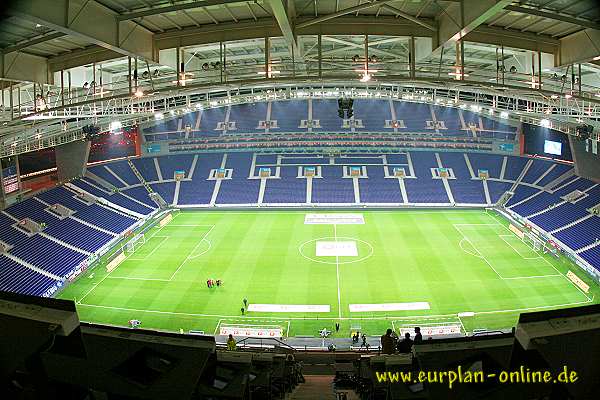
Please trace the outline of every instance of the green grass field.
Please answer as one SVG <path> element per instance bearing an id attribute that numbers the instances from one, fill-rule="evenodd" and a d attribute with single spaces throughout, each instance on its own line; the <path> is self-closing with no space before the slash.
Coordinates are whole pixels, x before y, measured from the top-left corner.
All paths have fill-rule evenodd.
<path id="1" fill-rule="evenodd" d="M 323 326 L 332 329 L 336 321 L 342 325 L 338 336 L 347 337 L 354 326 L 371 335 L 381 334 L 387 327 L 409 325 L 460 324 L 463 330 L 507 328 L 513 326 L 521 312 L 570 307 L 595 303 L 600 288 L 566 258 L 538 254 L 507 229 L 508 222 L 483 210 L 451 210 L 347 211 L 364 216 L 365 224 L 305 224 L 306 213 L 327 213 L 320 211 L 193 211 L 177 213 L 172 222 L 162 228 L 155 227 L 146 234 L 146 242 L 109 274 L 101 264 L 88 272 L 61 292 L 59 298 L 75 299 L 82 321 L 121 325 L 134 318 L 142 321 L 142 327 L 174 331 L 202 330 L 212 334 L 222 325 L 275 325 L 284 327 L 286 335 L 315 335 Z M 240 313 L 244 296 L 250 304 L 301 305 L 329 305 L 330 312 L 271 313 L 261 312 Z M 350 312 L 349 304 L 413 303 L 426 301 L 431 308 L 399 311 Z M 359 253 L 355 256 L 316 256 L 317 241 L 354 242 Z M 564 276 L 570 269 L 592 287 L 587 295 Z M 223 287 L 208 289 L 205 282 L 210 278 L 223 280 Z M 476 314 L 459 318 L 456 314 L 465 312 Z"/>

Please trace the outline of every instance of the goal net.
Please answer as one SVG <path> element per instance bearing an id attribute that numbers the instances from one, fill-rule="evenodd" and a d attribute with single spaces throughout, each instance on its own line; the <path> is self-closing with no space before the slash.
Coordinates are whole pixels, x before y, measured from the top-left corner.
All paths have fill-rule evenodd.
<path id="1" fill-rule="evenodd" d="M 522 239 L 523 243 L 525 243 L 525 244 L 536 252 L 540 251 L 543 247 L 544 245 L 543 241 L 542 241 L 534 235 L 530 233 L 525 233 Z"/>
<path id="2" fill-rule="evenodd" d="M 125 244 L 125 251 L 128 255 L 136 251 L 135 250 L 145 243 L 145 234 L 141 233 L 136 235 L 130 240 Z"/>

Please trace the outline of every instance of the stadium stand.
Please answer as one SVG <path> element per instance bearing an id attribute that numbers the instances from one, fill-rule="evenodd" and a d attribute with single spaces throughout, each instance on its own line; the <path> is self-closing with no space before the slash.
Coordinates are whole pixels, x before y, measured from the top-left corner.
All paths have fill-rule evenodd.
<path id="1" fill-rule="evenodd" d="M 263 203 L 302 203 L 306 202 L 306 189 L 307 183 L 305 178 L 298 178 L 298 167 L 280 167 L 280 178 L 270 179 L 266 180 L 265 192 L 263 200 Z"/>
<path id="2" fill-rule="evenodd" d="M 31 269 L 3 255 L 0 255 L 0 290 L 37 296 L 41 296 L 45 293 L 47 289 L 56 284 L 56 280 Z"/>
<path id="3" fill-rule="evenodd" d="M 169 204 L 204 207 L 211 205 L 252 205 L 259 201 L 261 182 L 258 169 L 265 166 L 271 168 L 271 177 L 265 180 L 261 203 L 298 205 L 307 203 L 349 205 L 359 201 L 366 204 L 404 204 L 487 205 L 484 185 L 478 175 L 479 170 L 487 170 L 490 176 L 486 183 L 491 204 L 498 202 L 507 191 L 514 190 L 505 207 L 552 235 L 593 265 L 598 266 L 598 249 L 594 245 L 600 236 L 600 217 L 590 215 L 588 210 L 599 203 L 600 187 L 587 179 L 569 175 L 573 168 L 569 165 L 541 160 L 481 153 L 411 151 L 397 154 L 361 154 L 330 157 L 313 154 L 255 154 L 248 152 L 184 154 L 143 158 L 131 160 L 153 189 Z M 85 258 L 85 254 L 66 247 L 70 246 L 92 254 L 120 234 L 126 231 L 141 217 L 155 212 L 158 208 L 127 163 L 121 161 L 90 167 L 96 173 L 73 181 L 68 185 L 37 193 L 34 197 L 7 208 L 0 217 L 0 229 L 3 241 L 14 246 L 9 252 L 42 269 L 52 268 L 52 263 L 61 260 L 62 267 L 52 272 L 62 276 Z M 30 237 L 11 226 L 25 217 L 46 225 L 44 233 L 57 241 L 36 235 Z M 72 216 L 63 220 L 45 210 L 48 205 L 60 204 L 75 212 Z M 302 166 L 320 166 L 322 177 L 311 178 L 310 189 L 307 178 L 298 176 Z M 344 166 L 363 166 L 367 176 L 354 179 L 343 177 Z M 33 245 L 53 254 L 51 263 L 22 249 Z M 224 163 L 226 170 L 231 170 L 231 179 L 218 180 L 209 176 Z M 84 191 L 103 204 L 88 205 L 78 197 L 77 191 Z M 448 168 L 452 175 L 447 179 L 439 179 L 434 170 L 440 167 Z M 407 177 L 401 180 L 392 176 L 394 166 L 404 167 Z M 581 197 L 569 203 L 563 197 L 577 190 L 583 193 Z M 177 170 L 184 171 L 184 178 L 177 183 L 173 178 Z M 105 187 L 107 182 L 119 189 Z M 334 104 L 323 103 L 329 108 Z"/>
<path id="4" fill-rule="evenodd" d="M 337 100 L 321 99 L 302 100 L 260 102 L 201 110 L 170 118 L 144 130 L 145 138 L 151 141 L 172 140 L 216 136 L 226 133 L 228 135 L 264 133 L 268 132 L 281 134 L 309 131 L 309 125 L 302 126 L 301 120 L 309 120 L 308 109 L 312 108 L 312 121 L 319 120 L 319 127 L 311 125 L 310 131 L 347 132 L 367 131 L 372 132 L 390 132 L 390 127 L 386 128 L 385 120 L 392 120 L 392 111 L 396 116 L 396 120 L 404 122 L 404 127 L 394 129 L 394 133 L 418 133 L 439 136 L 464 136 L 473 138 L 478 136 L 508 140 L 515 140 L 515 128 L 469 111 L 406 101 L 394 101 L 371 99 L 355 99 L 354 104 L 354 119 L 363 125 L 344 125 L 337 115 Z M 269 107 L 271 111 L 271 120 L 277 121 L 277 128 L 267 129 L 259 126 L 259 121 L 265 121 Z M 477 135 L 473 135 L 463 122 L 475 124 Z M 184 129 L 186 125 L 190 126 L 190 135 L 186 136 Z M 434 118 L 440 122 L 437 129 L 433 123 Z"/>

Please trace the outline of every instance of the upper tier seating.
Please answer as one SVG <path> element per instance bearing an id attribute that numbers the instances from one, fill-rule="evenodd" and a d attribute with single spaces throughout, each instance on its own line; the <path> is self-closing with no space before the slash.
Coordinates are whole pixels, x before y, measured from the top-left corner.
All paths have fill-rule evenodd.
<path id="1" fill-rule="evenodd" d="M 171 117 L 143 130 L 148 141 L 198 138 L 232 134 L 318 132 L 384 132 L 428 134 L 440 136 L 496 138 L 511 140 L 515 139 L 515 128 L 469 111 L 420 103 L 374 99 L 355 99 L 353 107 L 354 119 L 362 122 L 361 126 L 343 126 L 343 119 L 339 117 L 337 99 L 309 99 L 268 102 L 260 102 L 227 106 L 190 112 L 182 116 Z M 270 109 L 270 121 L 277 121 L 277 127 L 267 129 L 259 125 L 259 121 L 266 121 Z M 404 127 L 394 128 L 384 122 L 395 118 L 397 120 L 404 122 Z M 319 121 L 319 126 L 306 125 L 301 128 L 301 120 Z M 476 135 L 466 126 L 472 122 L 476 130 Z M 443 124 L 439 129 L 432 125 L 432 120 Z M 191 132 L 185 132 L 186 124 L 190 126 Z"/>
<path id="2" fill-rule="evenodd" d="M 145 158 L 141 158 L 133 159 L 132 161 L 134 165 L 138 170 L 146 182 L 153 182 L 159 180 L 154 161 L 156 159 L 153 157 L 149 157 Z"/>

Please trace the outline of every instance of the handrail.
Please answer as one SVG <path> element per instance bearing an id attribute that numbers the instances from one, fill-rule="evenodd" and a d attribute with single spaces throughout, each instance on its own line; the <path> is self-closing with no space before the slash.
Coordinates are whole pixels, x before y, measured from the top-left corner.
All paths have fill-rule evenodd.
<path id="1" fill-rule="evenodd" d="M 263 347 L 263 340 L 273 341 L 280 345 L 289 349 L 295 352 L 296 350 L 295 348 L 280 340 L 276 338 L 262 338 L 246 337 L 236 342 L 236 346 L 242 344 L 246 346 L 250 345 L 246 343 L 249 340 L 260 340 L 260 347 Z"/>

